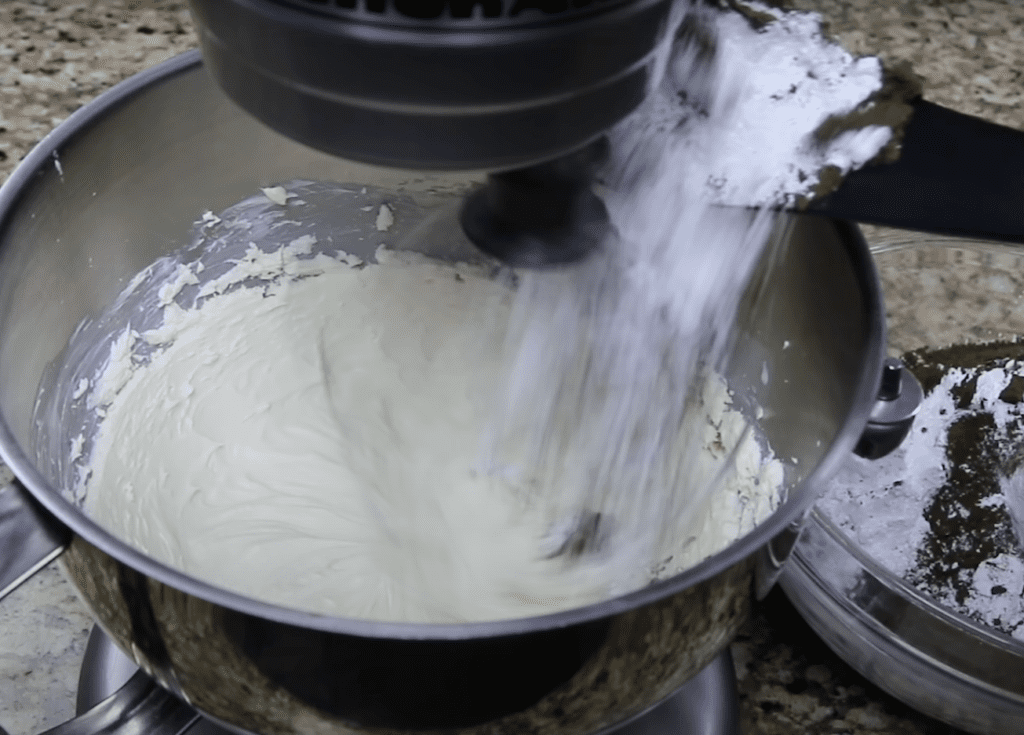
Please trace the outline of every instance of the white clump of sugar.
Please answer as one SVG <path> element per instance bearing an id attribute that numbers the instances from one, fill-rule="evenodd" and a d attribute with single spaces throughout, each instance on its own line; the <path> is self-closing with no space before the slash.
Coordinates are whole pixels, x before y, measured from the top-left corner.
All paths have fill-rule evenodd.
<path id="1" fill-rule="evenodd" d="M 158 302 L 160 306 L 165 306 L 173 301 L 180 292 L 182 288 L 188 285 L 194 285 L 199 283 L 197 276 L 190 267 L 184 264 L 180 264 L 177 269 L 172 279 L 161 286 L 158 292 Z"/>
<path id="2" fill-rule="evenodd" d="M 1015 638 L 1024 641 L 1024 558 L 1005 553 L 981 562 L 974 572 L 969 595 L 961 604 L 952 599 L 943 601 L 954 607 L 959 607 L 973 611 L 976 617 L 989 626 L 1012 629 L 1011 635 Z M 992 592 L 1001 588 L 1003 591 L 996 594 Z"/>
<path id="3" fill-rule="evenodd" d="M 201 222 L 205 225 L 212 226 L 221 223 L 221 218 L 214 214 L 212 211 L 208 210 L 202 214 Z"/>
<path id="4" fill-rule="evenodd" d="M 69 451 L 68 461 L 73 463 L 82 457 L 85 440 L 83 433 L 80 433 L 71 439 L 70 453 Z"/>
<path id="5" fill-rule="evenodd" d="M 282 206 L 286 205 L 289 198 L 295 197 L 294 195 L 289 193 L 283 186 L 274 186 L 261 188 L 262 193 L 271 201 L 276 204 Z"/>
<path id="6" fill-rule="evenodd" d="M 72 395 L 72 399 L 76 400 L 82 397 L 88 390 L 90 386 L 90 382 L 88 378 L 81 378 L 76 386 L 75 390 Z"/>
<path id="7" fill-rule="evenodd" d="M 390 207 L 386 204 L 382 204 L 379 209 L 375 224 L 376 230 L 382 232 L 388 231 L 395 221 L 393 213 Z"/>
<path id="8" fill-rule="evenodd" d="M 95 408 L 108 405 L 127 382 L 132 372 L 132 357 L 134 345 L 139 335 L 129 324 L 111 344 L 105 368 L 96 380 L 92 391 L 88 396 L 87 400 L 89 408 Z"/>
<path id="9" fill-rule="evenodd" d="M 312 254 L 314 245 L 317 245 L 317 238 L 313 235 L 304 235 L 290 241 L 286 247 L 285 252 L 290 253 L 296 256 L 303 255 L 308 255 Z"/>
<path id="10" fill-rule="evenodd" d="M 503 462 L 503 445 L 516 447 L 508 456 L 531 456 L 530 466 L 549 468 L 542 486 L 559 488 L 551 502 L 598 512 L 613 525 L 612 543 L 636 545 L 639 557 L 699 517 L 703 507 L 736 474 L 735 457 L 723 457 L 721 471 L 698 488 L 691 481 L 702 451 L 694 433 L 687 434 L 684 416 L 698 401 L 695 391 L 705 373 L 723 368 L 738 302 L 767 245 L 775 220 L 770 208 L 789 204 L 814 190 L 820 168 L 831 164 L 846 171 L 874 157 L 891 138 L 889 129 L 864 128 L 822 143 L 813 134 L 830 116 L 850 113 L 882 86 L 882 69 L 877 59 L 856 59 L 822 35 L 819 16 L 757 8 L 777 19 L 757 30 L 740 13 L 688 5 L 680 36 L 666 60 L 663 78 L 639 110 L 610 133 L 611 155 L 602 175 L 602 194 L 616 233 L 599 253 L 572 269 L 522 273 L 509 343 L 512 367 L 504 407 L 497 422 L 491 458 L 497 472 L 517 471 Z M 714 54 L 703 54 L 695 37 L 714 38 Z M 570 433 L 553 430 L 569 424 L 579 428 Z M 567 468 L 563 457 L 584 458 Z M 747 490 L 752 498 L 760 491 L 753 482 Z"/>

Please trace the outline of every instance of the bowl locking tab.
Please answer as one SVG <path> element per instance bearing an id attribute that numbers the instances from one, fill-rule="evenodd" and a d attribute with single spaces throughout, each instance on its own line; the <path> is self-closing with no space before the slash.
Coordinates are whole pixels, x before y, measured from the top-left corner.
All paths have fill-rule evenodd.
<path id="1" fill-rule="evenodd" d="M 887 358 L 883 364 L 879 390 L 864 431 L 854 450 L 859 456 L 869 459 L 878 459 L 892 452 L 908 435 L 923 398 L 923 390 L 920 383 L 899 359 Z"/>

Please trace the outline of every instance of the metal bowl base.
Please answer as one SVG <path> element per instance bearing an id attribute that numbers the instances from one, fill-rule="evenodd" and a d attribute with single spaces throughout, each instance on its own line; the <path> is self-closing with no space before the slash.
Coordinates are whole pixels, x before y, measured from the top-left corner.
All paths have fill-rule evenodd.
<path id="1" fill-rule="evenodd" d="M 619 735 L 740 735 L 736 678 L 731 655 L 728 648 L 668 700 L 638 718 L 607 733 Z M 136 664 L 123 654 L 98 626 L 94 626 L 88 640 L 79 679 L 76 712 L 80 717 L 117 692 L 138 670 Z M 180 735 L 230 735 L 230 731 L 201 716 L 180 730 Z"/>

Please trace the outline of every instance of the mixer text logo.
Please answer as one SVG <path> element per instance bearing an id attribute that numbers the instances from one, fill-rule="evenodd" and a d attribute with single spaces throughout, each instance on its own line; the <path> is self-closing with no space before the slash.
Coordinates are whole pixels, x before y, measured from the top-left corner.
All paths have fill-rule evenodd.
<path id="1" fill-rule="evenodd" d="M 599 5 L 606 5 L 623 0 L 365 0 L 365 11 L 383 14 L 389 12 L 415 19 L 454 18 L 515 18 L 529 11 L 538 11 L 549 15 L 589 9 Z M 363 4 L 363 0 L 337 0 L 337 4 L 343 7 L 354 9 Z"/>

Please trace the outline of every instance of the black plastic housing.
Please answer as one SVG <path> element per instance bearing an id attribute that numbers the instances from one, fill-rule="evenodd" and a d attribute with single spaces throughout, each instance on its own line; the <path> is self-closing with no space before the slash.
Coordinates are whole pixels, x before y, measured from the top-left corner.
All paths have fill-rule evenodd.
<path id="1" fill-rule="evenodd" d="M 623 118 L 643 100 L 651 83 L 657 45 L 668 31 L 671 0 L 430 0 L 423 2 L 385 0 L 190 0 L 199 31 L 205 63 L 220 86 L 246 111 L 288 137 L 325 152 L 345 158 L 389 167 L 434 170 L 504 170 L 547 160 L 581 147 Z"/>

